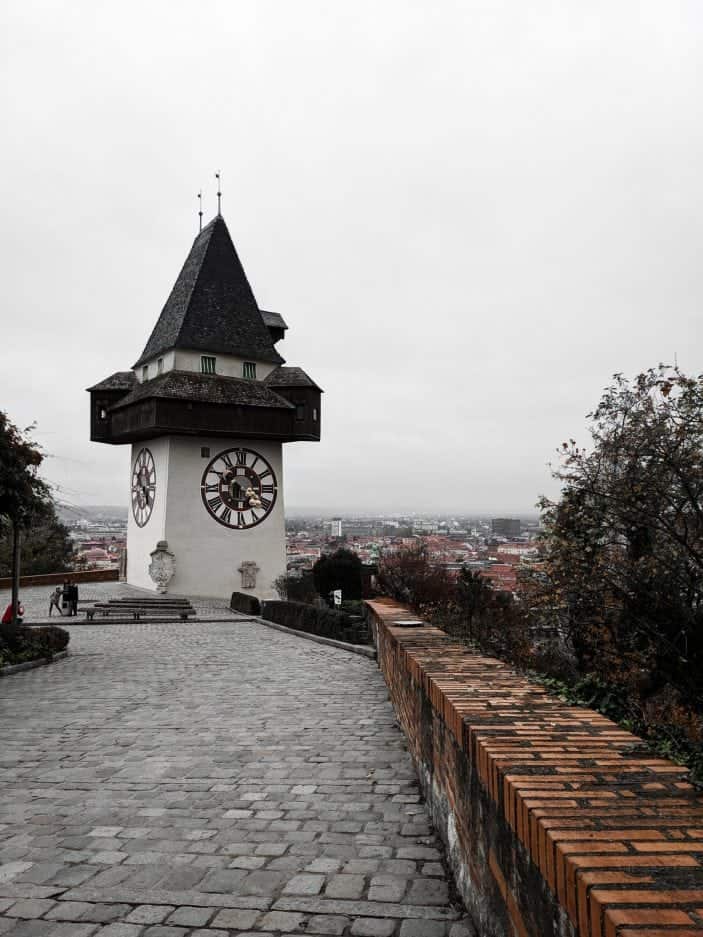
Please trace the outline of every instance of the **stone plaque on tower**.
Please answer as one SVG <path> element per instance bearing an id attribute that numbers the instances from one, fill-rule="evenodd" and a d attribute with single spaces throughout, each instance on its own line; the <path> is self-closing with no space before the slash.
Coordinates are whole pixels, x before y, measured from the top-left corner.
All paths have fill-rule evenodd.
<path id="1" fill-rule="evenodd" d="M 131 444 L 127 562 L 127 582 L 147 589 L 166 588 L 172 593 L 224 597 L 242 589 L 263 599 L 274 596 L 274 580 L 286 571 L 282 444 L 298 440 L 319 441 L 321 421 L 321 389 L 300 367 L 287 367 L 276 347 L 288 328 L 280 314 L 260 310 L 245 274 L 223 218 L 219 214 L 198 235 L 142 353 L 129 371 L 118 372 L 91 387 L 91 440 L 111 444 Z"/>

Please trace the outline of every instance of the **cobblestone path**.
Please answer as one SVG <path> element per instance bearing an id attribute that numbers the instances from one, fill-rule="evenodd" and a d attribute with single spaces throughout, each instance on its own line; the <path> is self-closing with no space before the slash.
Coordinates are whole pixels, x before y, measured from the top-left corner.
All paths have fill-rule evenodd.
<path id="1" fill-rule="evenodd" d="M 374 661 L 296 638 L 248 621 L 210 624 L 111 625 L 72 628 L 71 658 L 0 681 L 0 933 L 20 937 L 223 937 L 227 935 L 302 934 L 359 937 L 470 937 L 449 899 L 447 878 L 419 796 L 414 771 Z"/>

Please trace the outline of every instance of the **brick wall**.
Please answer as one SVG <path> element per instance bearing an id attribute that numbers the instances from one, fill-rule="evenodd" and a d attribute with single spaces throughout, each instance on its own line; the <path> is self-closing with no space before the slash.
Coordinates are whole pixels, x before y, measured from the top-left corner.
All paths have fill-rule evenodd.
<path id="1" fill-rule="evenodd" d="M 389 600 L 367 601 L 378 646 L 378 657 L 398 718 L 404 728 L 436 827 L 444 839 L 456 882 L 481 937 L 701 937 L 703 930 L 703 798 L 687 783 L 685 769 L 648 753 L 640 740 L 593 710 L 565 705 L 500 661 L 472 653 L 435 627 L 398 627 L 394 622 L 417 618 L 407 609 Z"/>
<path id="2" fill-rule="evenodd" d="M 20 586 L 24 587 L 57 584 L 61 584 L 69 578 L 78 583 L 93 582 L 115 581 L 119 580 L 119 569 L 107 569 L 80 571 L 69 571 L 31 576 L 24 576 L 20 578 Z M 0 589 L 11 589 L 13 581 L 9 578 L 0 578 Z"/>

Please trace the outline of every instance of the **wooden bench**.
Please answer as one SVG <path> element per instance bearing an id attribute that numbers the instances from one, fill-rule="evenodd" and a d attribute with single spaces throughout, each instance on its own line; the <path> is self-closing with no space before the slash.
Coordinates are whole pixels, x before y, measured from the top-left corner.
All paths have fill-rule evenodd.
<path id="1" fill-rule="evenodd" d="M 91 608 L 85 609 L 87 620 L 93 620 L 96 613 L 103 617 L 107 617 L 116 614 L 131 616 L 132 620 L 139 620 L 144 616 L 168 616 L 173 617 L 177 615 L 181 620 L 185 620 L 196 615 L 196 611 L 191 605 L 163 606 L 136 604 L 127 604 L 97 603 Z"/>

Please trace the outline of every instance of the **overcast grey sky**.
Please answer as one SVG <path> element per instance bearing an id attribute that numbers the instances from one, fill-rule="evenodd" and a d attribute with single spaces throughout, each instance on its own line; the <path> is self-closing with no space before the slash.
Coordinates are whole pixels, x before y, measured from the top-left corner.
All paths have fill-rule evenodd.
<path id="1" fill-rule="evenodd" d="M 554 493 L 546 464 L 563 438 L 587 439 L 584 418 L 615 370 L 631 374 L 675 355 L 684 370 L 701 371 L 702 225 L 701 6 L 693 1 L 408 0 L 128 2 L 6 0 L 2 7 L 2 241 L 4 301 L 0 406 L 19 424 L 39 421 L 37 437 L 52 454 L 45 472 L 71 503 L 127 503 L 129 449 L 89 443 L 87 386 L 137 360 L 197 231 L 197 190 L 204 188 L 206 220 L 215 212 L 213 171 L 222 170 L 225 217 L 261 308 L 282 312 L 291 329 L 279 348 L 290 364 L 303 366 L 323 386 L 323 442 L 286 446 L 287 509 L 528 511 L 542 492 Z"/>

